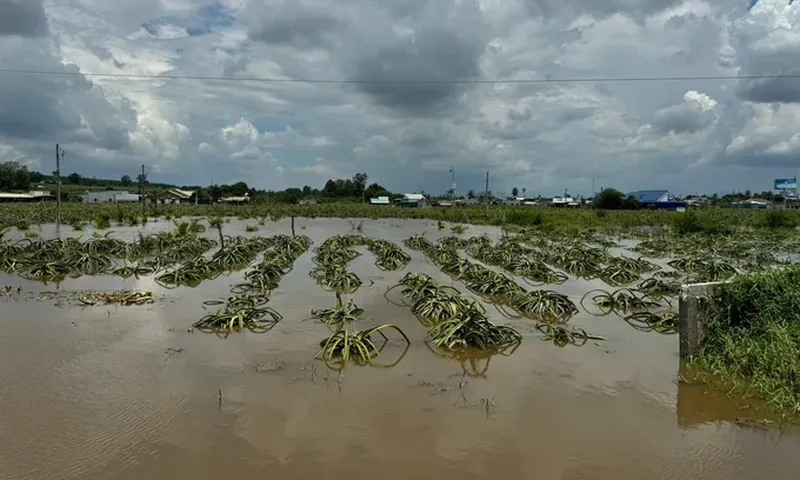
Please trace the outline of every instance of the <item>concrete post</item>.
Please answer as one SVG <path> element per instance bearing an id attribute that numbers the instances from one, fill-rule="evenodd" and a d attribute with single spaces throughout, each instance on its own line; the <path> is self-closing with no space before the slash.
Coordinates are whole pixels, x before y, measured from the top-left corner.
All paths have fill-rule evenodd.
<path id="1" fill-rule="evenodd" d="M 684 357 L 698 354 L 705 339 L 705 314 L 700 304 L 702 300 L 713 295 L 715 287 L 723 282 L 710 282 L 706 283 L 691 284 L 682 286 L 679 299 L 679 357 Z"/>

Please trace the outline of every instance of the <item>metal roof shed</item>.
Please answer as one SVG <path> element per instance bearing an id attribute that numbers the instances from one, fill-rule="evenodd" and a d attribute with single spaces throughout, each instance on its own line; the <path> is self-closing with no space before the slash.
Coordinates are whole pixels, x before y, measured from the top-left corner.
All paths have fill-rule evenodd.
<path id="1" fill-rule="evenodd" d="M 670 196 L 668 190 L 643 190 L 629 193 L 628 195 L 635 197 L 639 202 L 643 204 L 658 203 L 665 203 L 670 201 Z"/>

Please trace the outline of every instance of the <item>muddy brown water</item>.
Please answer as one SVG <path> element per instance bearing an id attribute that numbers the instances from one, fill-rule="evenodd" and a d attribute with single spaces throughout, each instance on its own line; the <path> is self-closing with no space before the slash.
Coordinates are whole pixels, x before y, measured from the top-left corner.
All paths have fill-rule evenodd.
<path id="1" fill-rule="evenodd" d="M 307 320 L 311 309 L 330 306 L 335 299 L 308 278 L 313 252 L 301 256 L 269 303 L 286 317 L 274 330 L 264 334 L 235 334 L 226 339 L 186 331 L 203 313 L 203 300 L 227 297 L 241 274 L 205 282 L 197 288 L 162 289 L 149 278 L 83 277 L 62 282 L 61 290 L 146 289 L 165 296 L 163 302 L 141 307 L 64 307 L 26 297 L 0 299 L 0 479 L 302 478 L 363 479 L 497 479 L 795 479 L 800 471 L 800 435 L 738 426 L 732 420 L 749 413 L 720 392 L 677 384 L 678 337 L 635 331 L 617 317 L 575 316 L 570 322 L 609 339 L 601 346 L 559 348 L 538 339 L 528 321 L 502 321 L 526 333 L 525 343 L 510 357 L 492 357 L 484 376 L 468 377 L 459 389 L 464 370 L 458 362 L 435 357 L 421 342 L 425 332 L 406 308 L 390 305 L 381 294 L 407 271 L 428 272 L 441 282 L 460 287 L 414 251 L 412 265 L 398 272 L 380 272 L 370 252 L 364 250 L 348 267 L 369 281 L 352 297 L 366 311 L 364 324 L 390 322 L 402 327 L 414 343 L 395 369 L 348 367 L 339 383 L 319 362 L 309 362 L 328 330 Z M 450 234 L 429 221 L 364 221 L 362 233 L 399 243 L 413 233 L 426 232 L 431 239 Z M 332 234 L 350 232 L 350 222 L 338 219 L 297 219 L 297 231 L 319 243 Z M 224 226 L 227 234 L 264 235 L 289 232 L 288 220 L 270 224 L 251 234 L 243 227 L 256 221 L 234 221 Z M 579 300 L 584 291 L 602 284 L 572 280 L 556 288 Z M 55 288 L 4 275 L 0 284 L 21 285 L 26 292 L 47 291 Z M 499 235 L 493 228 L 470 227 L 464 235 Z M 380 360 L 393 361 L 403 349 L 390 344 Z M 115 227 L 115 236 L 131 240 L 136 229 Z M 147 224 L 146 231 L 156 231 L 172 224 Z M 46 238 L 55 232 L 46 225 L 39 232 Z M 68 226 L 61 234 L 75 235 Z"/>

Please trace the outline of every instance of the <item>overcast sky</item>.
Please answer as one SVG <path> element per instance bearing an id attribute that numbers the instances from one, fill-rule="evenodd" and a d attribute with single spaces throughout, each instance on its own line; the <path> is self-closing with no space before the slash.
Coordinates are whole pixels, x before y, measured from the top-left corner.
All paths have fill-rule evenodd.
<path id="1" fill-rule="evenodd" d="M 63 171 L 98 177 L 134 176 L 144 162 L 151 171 L 150 179 L 183 184 L 228 183 L 243 180 L 255 187 L 279 189 L 306 184 L 320 188 L 329 177 L 349 177 L 361 170 L 391 190 L 443 193 L 451 183 L 450 165 L 455 165 L 458 193 L 483 189 L 484 171 L 491 170 L 490 189 L 498 193 L 525 187 L 529 195 L 592 194 L 592 184 L 630 190 L 667 188 L 677 194 L 772 189 L 773 178 L 794 176 L 800 167 L 800 79 L 562 82 L 558 79 L 800 74 L 800 2 L 785 0 L 283 0 L 0 0 L 0 68 L 82 74 L 78 75 L 27 75 L 0 72 L 0 161 L 16 160 L 45 173 L 53 170 L 56 141 L 68 151 Z M 97 74 L 225 77 L 232 80 L 140 79 L 93 76 Z M 344 80 L 349 83 L 276 83 L 240 81 L 250 78 Z M 501 81 L 554 79 L 552 83 L 516 84 Z M 500 81 L 475 84 L 465 80 Z"/>

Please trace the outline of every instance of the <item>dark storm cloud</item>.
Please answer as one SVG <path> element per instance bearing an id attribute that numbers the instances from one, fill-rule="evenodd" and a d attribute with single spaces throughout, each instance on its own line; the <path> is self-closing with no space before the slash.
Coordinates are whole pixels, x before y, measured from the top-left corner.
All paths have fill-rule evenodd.
<path id="1" fill-rule="evenodd" d="M 321 6 L 306 5 L 300 2 L 287 2 L 277 6 L 260 5 L 253 7 L 254 19 L 249 21 L 250 29 L 249 35 L 252 40 L 268 43 L 289 45 L 298 48 L 307 48 L 324 46 L 329 43 L 331 35 L 345 28 L 348 24 L 344 19 L 337 16 L 332 9 Z"/>
<path id="2" fill-rule="evenodd" d="M 757 76 L 796 75 L 800 74 L 800 45 L 797 41 L 792 29 L 777 26 L 778 18 L 765 17 L 763 13 L 759 17 L 750 13 L 736 22 L 732 37 L 732 46 L 735 52 L 735 60 L 731 62 L 739 65 L 739 76 Z M 737 95 L 744 100 L 760 103 L 800 103 L 800 85 L 796 78 L 758 78 L 742 80 L 737 87 Z M 791 14 L 787 14 L 786 22 L 791 22 Z M 728 58 L 734 52 L 728 52 Z"/>
<path id="3" fill-rule="evenodd" d="M 756 48 L 748 40 L 748 36 L 742 36 L 737 49 L 739 54 L 740 76 L 770 76 L 791 74 L 796 75 L 800 74 L 800 45 L 770 38 L 761 39 L 760 43 Z M 737 88 L 737 94 L 741 99 L 759 103 L 800 103 L 800 85 L 796 78 L 756 78 L 741 81 Z"/>
<path id="4" fill-rule="evenodd" d="M 74 89 L 83 90 L 92 86 L 83 76 L 17 76 L 9 75 L 0 78 L 0 135 L 27 139 L 48 138 L 59 132 L 74 130 L 80 127 L 80 113 L 76 110 L 64 108 L 64 92 Z"/>
<path id="5" fill-rule="evenodd" d="M 352 79 L 359 82 L 358 88 L 370 96 L 379 104 L 395 109 L 410 112 L 435 111 L 452 103 L 465 88 L 464 84 L 451 83 L 455 80 L 478 79 L 480 72 L 478 63 L 484 47 L 482 43 L 441 30 L 424 32 L 397 40 L 391 44 L 373 51 L 356 62 Z"/>
<path id="6" fill-rule="evenodd" d="M 651 14 L 682 3 L 683 0 L 527 0 L 531 13 L 538 16 L 551 17 L 562 15 L 574 16 L 576 14 L 587 13 L 597 17 L 604 17 L 619 13 L 628 15 L 635 18 L 641 18 L 645 15 Z"/>
<path id="7" fill-rule="evenodd" d="M 737 89 L 739 97 L 745 100 L 760 103 L 800 103 L 800 85 L 797 78 L 791 78 L 787 79 L 755 79 L 742 81 Z M 800 74 L 800 69 L 794 68 L 792 72 L 787 71 L 786 73 Z"/>
<path id="8" fill-rule="evenodd" d="M 797 155 L 794 153 L 772 153 L 754 148 L 744 152 L 738 153 L 734 155 L 725 156 L 720 158 L 716 163 L 727 165 L 733 165 L 752 168 L 786 169 L 790 171 L 796 171 L 797 165 Z"/>
<path id="9" fill-rule="evenodd" d="M 42 37 L 48 35 L 48 22 L 41 0 L 0 0 L 0 36 L 9 35 L 13 35 L 27 37 Z"/>
<path id="10" fill-rule="evenodd" d="M 75 75 L 80 70 L 74 65 L 64 65 L 47 53 L 33 48 L 16 52 L 17 60 L 21 54 L 26 59 L 15 63 L 16 68 L 45 68 L 49 70 L 68 72 L 73 75 L 55 76 L 36 75 L 26 76 L 10 75 L 0 76 L 0 137 L 52 141 L 55 137 L 64 142 L 80 139 L 92 142 L 99 147 L 118 150 L 128 144 L 128 127 L 136 124 L 135 112 L 127 105 L 120 111 L 111 106 L 100 89 L 96 87 L 84 75 Z M 5 57 L 0 49 L 0 60 Z"/>

